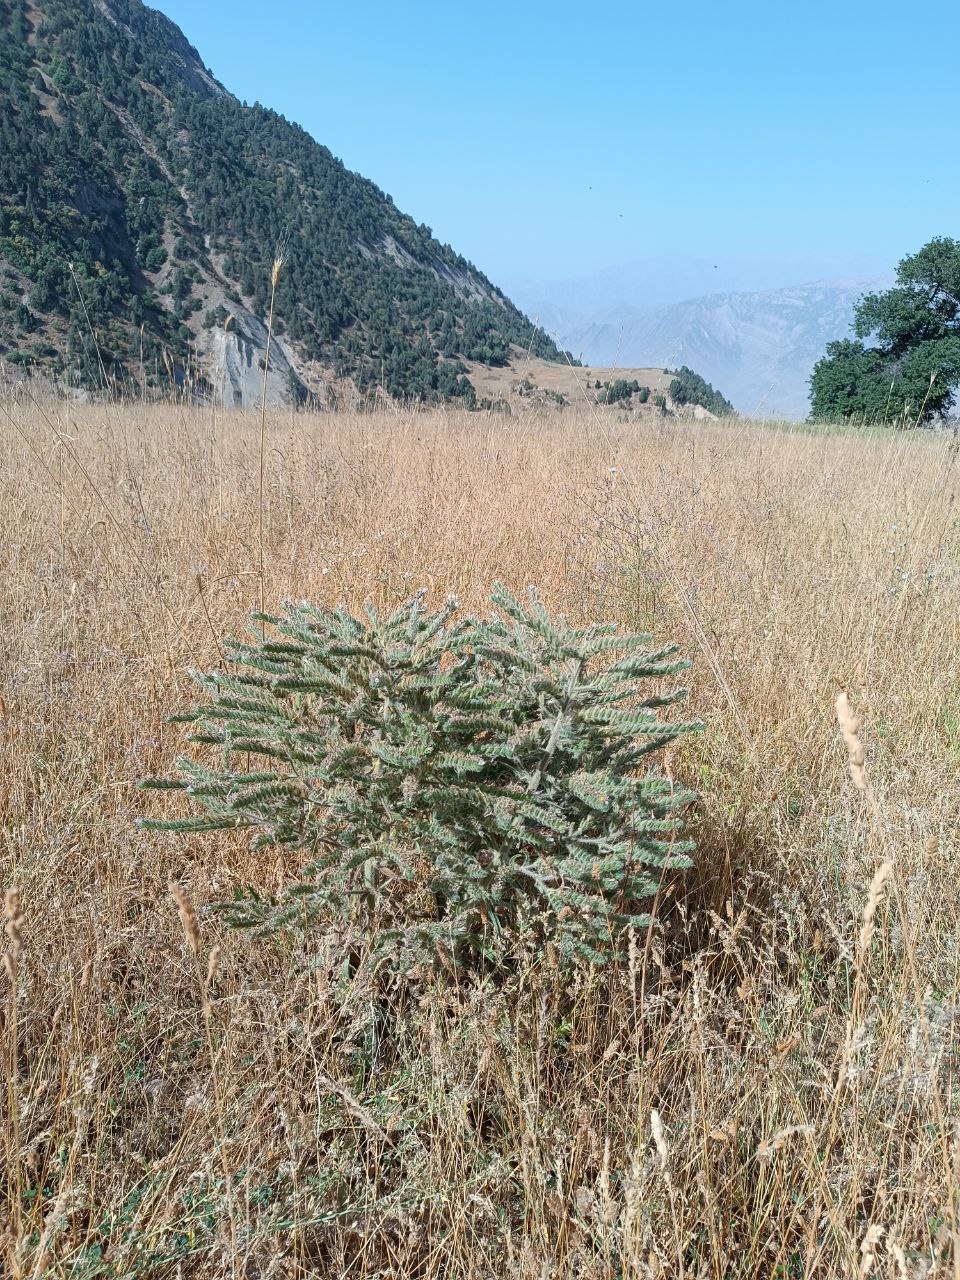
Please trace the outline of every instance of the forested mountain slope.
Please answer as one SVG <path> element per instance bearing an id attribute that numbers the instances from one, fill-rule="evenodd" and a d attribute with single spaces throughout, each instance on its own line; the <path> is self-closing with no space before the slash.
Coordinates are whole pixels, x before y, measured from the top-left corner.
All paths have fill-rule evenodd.
<path id="1" fill-rule="evenodd" d="M 220 85 L 174 23 L 135 0 L 0 0 L 0 360 L 93 389 L 191 383 L 238 402 L 249 399 L 260 382 L 273 261 L 280 250 L 285 259 L 276 294 L 270 399 L 331 396 L 337 387 L 426 399 L 475 399 L 463 360 L 505 364 L 513 343 L 548 361 L 562 354 L 483 274 L 395 207 L 390 197 L 345 167 L 302 129 L 264 107 L 242 104 Z"/>

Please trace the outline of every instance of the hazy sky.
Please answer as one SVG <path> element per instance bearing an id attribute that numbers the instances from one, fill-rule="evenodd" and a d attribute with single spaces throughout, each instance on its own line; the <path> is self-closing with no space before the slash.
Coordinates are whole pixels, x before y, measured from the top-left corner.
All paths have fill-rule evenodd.
<path id="1" fill-rule="evenodd" d="M 717 267 L 718 288 L 763 287 L 825 276 L 882 272 L 935 234 L 960 234 L 960 109 L 955 66 L 960 39 L 959 0 L 829 0 L 701 0 L 649 3 L 426 0 L 323 3 L 265 0 L 154 0 L 185 32 L 217 76 L 239 97 L 262 102 L 301 124 L 347 164 L 393 195 L 397 204 L 501 283 L 550 281 L 584 275 L 636 260 L 682 263 L 688 257 Z"/>

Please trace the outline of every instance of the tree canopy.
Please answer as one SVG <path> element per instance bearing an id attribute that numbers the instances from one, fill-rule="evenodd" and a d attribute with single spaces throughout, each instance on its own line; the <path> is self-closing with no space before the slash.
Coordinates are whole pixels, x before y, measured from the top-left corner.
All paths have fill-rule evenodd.
<path id="1" fill-rule="evenodd" d="M 816 364 L 811 377 L 811 416 L 815 419 L 840 419 L 870 422 L 896 421 L 906 425 L 916 425 L 947 414 L 960 384 L 960 241 L 940 236 L 900 262 L 893 288 L 864 296 L 857 305 L 853 326 L 855 337 L 829 343 L 824 357 Z"/>

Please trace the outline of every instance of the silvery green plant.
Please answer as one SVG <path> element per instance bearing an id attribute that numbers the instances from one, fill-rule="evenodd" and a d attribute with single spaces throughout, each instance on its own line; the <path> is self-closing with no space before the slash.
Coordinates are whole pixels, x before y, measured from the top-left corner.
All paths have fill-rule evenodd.
<path id="1" fill-rule="evenodd" d="M 277 901 L 246 892 L 224 908 L 232 923 L 265 931 L 312 921 L 362 923 L 377 949 L 388 948 L 395 963 L 496 961 L 516 934 L 598 962 L 612 954 L 624 930 L 649 924 L 648 906 L 666 869 L 689 867 L 692 845 L 682 837 L 680 811 L 692 797 L 650 769 L 652 754 L 699 725 L 661 720 L 658 711 L 684 695 L 656 689 L 683 668 L 674 647 L 651 649 L 649 635 L 621 634 L 613 623 L 572 629 L 564 620 L 552 620 L 532 592 L 526 606 L 498 585 L 492 619 L 458 618 L 455 600 L 431 614 L 419 595 L 386 618 L 369 607 L 362 618 L 300 602 L 277 616 L 255 615 L 257 639 L 226 641 L 226 670 L 195 674 L 207 701 L 179 719 L 195 725 L 190 739 L 218 764 L 183 757 L 176 779 L 149 779 L 144 786 L 185 791 L 197 814 L 142 826 L 186 832 L 249 828 L 256 846 L 285 846 L 299 855 L 297 878 Z"/>

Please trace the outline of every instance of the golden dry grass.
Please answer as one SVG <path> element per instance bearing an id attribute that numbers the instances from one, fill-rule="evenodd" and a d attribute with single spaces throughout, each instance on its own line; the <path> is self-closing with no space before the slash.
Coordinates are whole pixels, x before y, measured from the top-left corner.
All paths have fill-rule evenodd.
<path id="1" fill-rule="evenodd" d="M 690 1277 L 958 1276 L 959 1272 L 957 1092 L 960 706 L 960 470 L 947 438 L 786 433 L 742 423 L 603 426 L 569 412 L 553 421 L 449 414 L 267 417 L 264 530 L 267 599 L 395 603 L 421 587 L 479 610 L 495 577 L 515 588 L 536 582 L 549 606 L 582 619 L 615 619 L 678 641 L 692 658 L 691 704 L 708 728 L 664 766 L 698 788 L 699 867 L 662 902 L 658 926 L 607 972 L 578 971 L 572 983 L 535 955 L 504 985 L 450 984 L 425 992 L 396 1017 L 339 967 L 337 937 L 251 939 L 226 932 L 203 909 L 245 882 L 273 889 L 290 869 L 232 839 L 140 833 L 134 815 L 164 801 L 135 791 L 138 778 L 170 769 L 182 735 L 163 718 L 193 697 L 185 669 L 219 662 L 218 640 L 258 605 L 258 419 L 171 408 L 70 407 L 7 401 L 0 412 L 2 889 L 10 890 L 0 1041 L 4 1058 L 0 1253 L 7 1276 Z M 843 736 L 833 708 L 846 690 Z"/>
<path id="2" fill-rule="evenodd" d="M 539 388 L 562 393 L 576 410 L 596 403 L 595 382 L 607 383 L 617 379 L 636 380 L 654 392 L 667 392 L 674 375 L 660 368 L 638 367 L 584 367 L 530 357 L 519 348 L 514 347 L 511 364 L 499 367 L 468 361 L 470 378 L 480 396 L 506 400 L 516 406 L 517 397 L 512 395 L 513 387 L 527 379 Z"/>

